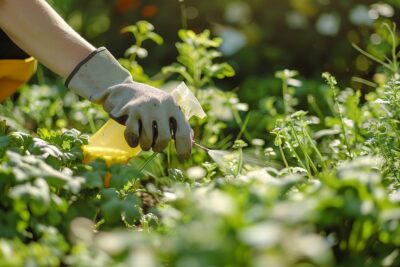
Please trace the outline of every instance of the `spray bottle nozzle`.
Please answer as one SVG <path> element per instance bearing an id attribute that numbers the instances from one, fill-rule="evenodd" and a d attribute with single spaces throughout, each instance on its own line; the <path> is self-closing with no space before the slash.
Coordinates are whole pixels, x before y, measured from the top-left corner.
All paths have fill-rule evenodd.
<path id="1" fill-rule="evenodd" d="M 192 142 L 193 146 L 195 146 L 207 152 L 207 154 L 210 150 L 210 149 L 203 146 L 197 143 L 193 140 Z"/>

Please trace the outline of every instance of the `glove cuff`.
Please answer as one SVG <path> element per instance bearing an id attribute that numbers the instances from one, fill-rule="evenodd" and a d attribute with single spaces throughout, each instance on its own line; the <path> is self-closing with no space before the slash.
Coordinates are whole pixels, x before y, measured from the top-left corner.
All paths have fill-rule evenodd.
<path id="1" fill-rule="evenodd" d="M 115 85 L 123 83 L 131 79 L 130 73 L 122 67 L 109 51 L 106 48 L 102 47 L 94 51 L 75 67 L 67 79 L 65 83 L 66 86 L 71 89 L 79 95 L 94 102 L 101 102 L 106 95 L 109 88 Z"/>

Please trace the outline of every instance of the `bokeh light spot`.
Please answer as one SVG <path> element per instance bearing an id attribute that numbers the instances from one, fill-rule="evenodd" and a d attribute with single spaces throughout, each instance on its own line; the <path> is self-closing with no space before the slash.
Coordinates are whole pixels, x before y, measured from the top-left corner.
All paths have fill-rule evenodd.
<path id="1" fill-rule="evenodd" d="M 95 37 L 102 33 L 106 32 L 109 29 L 110 25 L 110 21 L 109 17 L 105 14 L 99 14 L 94 18 L 93 22 L 89 25 L 87 34 L 90 38 L 94 38 Z"/>
<path id="2" fill-rule="evenodd" d="M 378 34 L 375 33 L 370 36 L 370 40 L 374 45 L 378 45 L 381 44 L 382 39 L 381 38 Z"/>
<path id="3" fill-rule="evenodd" d="M 123 13 L 131 9 L 137 8 L 140 4 L 140 0 L 118 0 L 116 3 L 116 8 L 119 13 Z"/>
<path id="4" fill-rule="evenodd" d="M 363 5 L 357 5 L 357 6 L 353 8 L 350 12 L 349 17 L 351 22 L 356 25 L 370 25 L 374 22 L 373 21 L 369 15 L 369 8 Z"/>
<path id="5" fill-rule="evenodd" d="M 247 3 L 234 1 L 236 2 L 234 2 L 230 3 L 226 8 L 225 13 L 225 20 L 230 23 L 236 23 L 243 24 L 249 22 L 251 13 L 251 10 Z"/>
<path id="6" fill-rule="evenodd" d="M 198 17 L 199 13 L 198 9 L 196 7 L 190 6 L 186 8 L 186 14 L 188 19 L 194 19 Z"/>
<path id="7" fill-rule="evenodd" d="M 323 35 L 331 36 L 335 36 L 338 34 L 340 27 L 340 17 L 338 14 L 334 13 L 326 13 L 321 15 L 318 19 L 316 24 L 316 28 L 319 33 Z"/>
<path id="8" fill-rule="evenodd" d="M 151 18 L 151 17 L 155 16 L 158 10 L 157 6 L 155 5 L 147 5 L 142 9 L 142 13 L 141 11 L 143 17 L 147 18 Z"/>
<path id="9" fill-rule="evenodd" d="M 347 33 L 347 38 L 350 43 L 353 43 L 358 44 L 360 42 L 360 38 L 358 32 L 352 30 Z"/>
<path id="10" fill-rule="evenodd" d="M 355 64 L 356 64 L 356 68 L 361 71 L 368 71 L 370 64 L 369 60 L 364 56 L 363 55 L 359 55 L 356 59 Z"/>
<path id="11" fill-rule="evenodd" d="M 289 27 L 295 29 L 303 29 L 307 27 L 308 25 L 308 21 L 306 16 L 301 13 L 300 13 L 296 11 L 292 11 L 294 12 L 289 12 L 286 16 L 286 22 Z"/>

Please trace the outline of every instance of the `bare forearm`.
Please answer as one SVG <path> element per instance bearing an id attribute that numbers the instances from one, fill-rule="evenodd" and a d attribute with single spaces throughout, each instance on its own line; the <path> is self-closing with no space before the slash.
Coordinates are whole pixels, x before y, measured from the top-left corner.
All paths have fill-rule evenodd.
<path id="1" fill-rule="evenodd" d="M 76 65 L 89 55 L 89 54 L 96 49 L 80 36 L 43 0 L 0 0 L 0 26 L 13 40 L 13 41 L 25 51 L 36 58 L 43 64 L 56 73 L 65 78 L 69 75 Z"/>

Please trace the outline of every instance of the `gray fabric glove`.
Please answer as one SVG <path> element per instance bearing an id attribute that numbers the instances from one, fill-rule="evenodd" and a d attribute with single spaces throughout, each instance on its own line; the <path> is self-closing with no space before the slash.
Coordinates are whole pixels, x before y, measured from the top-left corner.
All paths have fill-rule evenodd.
<path id="1" fill-rule="evenodd" d="M 66 81 L 66 86 L 74 91 L 79 95 L 96 103 L 102 104 L 105 110 L 109 113 L 110 117 L 122 124 L 126 125 L 125 136 L 126 141 L 130 146 L 135 147 L 140 144 L 141 148 L 146 151 L 152 147 L 153 151 L 160 152 L 166 147 L 171 138 L 175 138 L 175 144 L 177 153 L 180 158 L 185 159 L 189 157 L 191 153 L 192 141 L 192 131 L 180 108 L 175 102 L 171 94 L 142 83 L 134 82 L 131 77 L 130 73 L 122 67 L 106 48 L 99 48 L 91 54 L 74 69 Z"/>

